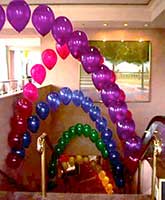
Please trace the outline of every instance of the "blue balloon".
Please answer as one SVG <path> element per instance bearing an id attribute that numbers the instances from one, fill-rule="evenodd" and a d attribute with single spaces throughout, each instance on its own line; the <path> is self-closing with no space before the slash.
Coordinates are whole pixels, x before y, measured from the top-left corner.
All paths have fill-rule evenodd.
<path id="1" fill-rule="evenodd" d="M 38 102 L 36 105 L 36 111 L 37 115 L 41 118 L 40 119 L 44 120 L 48 117 L 49 113 L 49 107 L 47 103 L 43 102 Z"/>
<path id="2" fill-rule="evenodd" d="M 121 188 L 124 187 L 125 183 L 124 178 L 120 176 L 115 176 L 114 179 L 115 177 L 115 182 L 117 186 L 117 187 Z"/>
<path id="3" fill-rule="evenodd" d="M 28 148 L 31 142 L 31 136 L 29 132 L 28 131 L 24 133 L 22 139 L 22 144 L 23 148 Z"/>
<path id="4" fill-rule="evenodd" d="M 73 93 L 72 97 L 72 101 L 75 106 L 80 106 L 84 98 L 84 96 L 82 92 L 83 91 L 78 90 L 74 90 Z"/>
<path id="5" fill-rule="evenodd" d="M 40 121 L 38 117 L 35 115 L 30 116 L 27 120 L 27 126 L 29 130 L 33 133 L 36 133 L 40 125 Z"/>
<path id="6" fill-rule="evenodd" d="M 22 149 L 12 149 L 12 152 L 17 154 L 18 155 L 23 158 L 25 157 L 25 152 L 24 148 L 20 148 Z"/>
<path id="7" fill-rule="evenodd" d="M 112 168 L 113 172 L 113 173 L 115 176 L 118 175 L 116 176 L 120 175 L 120 176 L 124 174 L 124 170 L 123 172 L 124 168 L 122 164 L 120 163 L 122 162 L 117 162 L 115 163 L 114 164 Z"/>
<path id="8" fill-rule="evenodd" d="M 66 87 L 65 87 L 61 89 L 60 88 L 59 95 L 60 99 L 63 104 L 66 105 L 67 105 L 71 102 L 72 98 L 72 92 L 70 88 Z"/>
<path id="9" fill-rule="evenodd" d="M 120 156 L 118 152 L 114 150 L 110 152 L 109 155 L 110 161 L 112 165 L 114 165 L 119 162 L 119 158 Z"/>
<path id="10" fill-rule="evenodd" d="M 96 127 L 98 131 L 102 132 L 106 129 L 107 125 L 107 120 L 103 117 L 98 117 L 96 120 Z"/>
<path id="11" fill-rule="evenodd" d="M 110 141 L 107 142 L 109 143 L 106 143 L 107 150 L 110 152 L 113 152 L 111 151 L 115 150 L 116 146 L 116 144 L 114 140 L 110 140 Z"/>
<path id="12" fill-rule="evenodd" d="M 100 108 L 97 106 L 93 105 L 90 109 L 89 111 L 89 115 L 92 120 L 95 121 L 96 121 L 97 118 L 100 117 L 101 113 Z"/>
<path id="13" fill-rule="evenodd" d="M 56 92 L 52 92 L 47 95 L 47 100 L 48 104 L 53 111 L 56 111 L 58 107 L 59 107 L 61 102 L 60 99 L 59 94 Z"/>
<path id="14" fill-rule="evenodd" d="M 84 97 L 83 102 L 82 100 L 81 106 L 85 113 L 86 111 L 86 113 L 89 112 L 90 108 L 93 106 L 93 102 L 91 98 L 89 97 Z"/>
<path id="15" fill-rule="evenodd" d="M 112 131 L 108 128 L 106 128 L 103 132 L 102 130 L 101 136 L 102 140 L 107 144 L 109 140 L 110 141 L 111 140 L 113 132 L 112 134 Z"/>

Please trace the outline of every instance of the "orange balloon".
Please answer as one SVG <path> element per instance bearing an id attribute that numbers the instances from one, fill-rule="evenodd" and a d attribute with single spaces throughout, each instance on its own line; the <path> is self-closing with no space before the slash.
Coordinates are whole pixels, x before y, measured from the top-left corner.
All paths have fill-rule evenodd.
<path id="1" fill-rule="evenodd" d="M 104 170 L 101 170 L 98 175 L 101 181 L 102 180 L 103 180 L 106 174 Z"/>
<path id="2" fill-rule="evenodd" d="M 105 176 L 102 180 L 102 184 L 104 187 L 108 185 L 109 181 L 109 177 Z"/>

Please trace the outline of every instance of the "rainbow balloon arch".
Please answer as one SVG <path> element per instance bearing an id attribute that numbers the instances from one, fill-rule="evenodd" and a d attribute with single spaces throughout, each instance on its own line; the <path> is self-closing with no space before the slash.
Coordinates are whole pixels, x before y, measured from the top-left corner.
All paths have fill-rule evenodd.
<path id="1" fill-rule="evenodd" d="M 79 61 L 80 61 L 85 71 L 92 75 L 92 80 L 97 90 L 100 92 L 102 101 L 107 108 L 111 120 L 116 126 L 118 136 L 122 143 L 124 154 L 123 164 L 128 168 L 130 173 L 133 173 L 137 166 L 137 165 L 142 144 L 142 139 L 135 133 L 135 123 L 125 101 L 125 94 L 116 83 L 116 78 L 115 73 L 106 66 L 102 56 L 98 49 L 89 45 L 89 41 L 85 32 L 78 30 L 73 30 L 72 24 L 68 18 L 64 16 L 55 17 L 54 13 L 50 7 L 46 5 L 40 5 L 36 7 L 32 14 L 28 4 L 23 0 L 14 0 L 9 3 L 5 12 L 2 6 L 0 6 L 0 30 L 3 28 L 6 18 L 11 25 L 17 32 L 21 32 L 26 26 L 31 18 L 34 28 L 40 35 L 44 36 L 51 31 L 52 35 L 56 42 L 56 50 L 58 54 L 62 59 L 66 59 L 69 54 Z M 77 106 L 81 106 L 83 110 L 89 114 L 92 120 L 96 122 L 96 127 L 101 134 L 101 138 L 106 138 L 104 144 L 107 148 L 106 155 L 110 157 L 112 151 L 118 153 L 113 154 L 112 158 L 117 157 L 117 161 L 114 165 L 120 164 L 122 167 L 120 156 L 116 149 L 116 145 L 110 136 L 112 134 L 110 129 L 107 128 L 107 120 L 101 116 L 99 107 L 95 106 L 89 97 L 84 97 L 83 93 L 77 90 L 72 92 L 69 88 L 62 88 L 59 93 L 54 92 L 47 95 L 47 102 L 39 102 L 36 106 L 36 111 L 37 115 L 32 115 L 32 102 L 36 102 L 38 98 L 38 88 L 33 83 L 29 82 L 23 87 L 23 98 L 18 99 L 15 105 L 14 115 L 11 124 L 12 132 L 9 136 L 9 145 L 12 149 L 6 160 L 9 167 L 18 168 L 25 154 L 24 148 L 28 147 L 31 141 L 31 137 L 30 132 L 37 132 L 40 120 L 44 120 L 47 116 L 49 112 L 49 109 L 56 110 L 62 102 L 65 106 L 72 101 Z M 46 76 L 46 69 L 51 70 L 56 65 L 57 59 L 57 53 L 52 49 L 45 49 L 41 54 L 42 62 L 35 64 L 31 69 L 31 75 L 35 82 L 42 84 Z M 118 174 L 116 184 L 120 187 L 124 187 L 124 178 L 123 169 L 122 172 Z M 108 152 L 108 145 L 111 146 L 112 150 Z"/>

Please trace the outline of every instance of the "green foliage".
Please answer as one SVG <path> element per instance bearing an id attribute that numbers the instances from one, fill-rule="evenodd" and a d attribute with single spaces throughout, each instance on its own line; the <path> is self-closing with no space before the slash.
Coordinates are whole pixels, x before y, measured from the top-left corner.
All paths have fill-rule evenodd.
<path id="1" fill-rule="evenodd" d="M 133 63 L 139 65 L 148 61 L 149 61 L 149 57 L 150 43 L 146 41 L 141 42 L 131 41 L 127 41 L 123 42 L 119 41 L 90 41 L 90 45 L 98 48 L 103 56 L 108 60 L 115 65 L 120 64 L 118 63 L 124 62 Z"/>

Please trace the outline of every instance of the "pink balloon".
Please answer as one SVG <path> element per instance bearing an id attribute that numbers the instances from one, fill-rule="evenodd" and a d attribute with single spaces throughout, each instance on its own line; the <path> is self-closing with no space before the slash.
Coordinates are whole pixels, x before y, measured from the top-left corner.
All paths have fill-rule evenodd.
<path id="1" fill-rule="evenodd" d="M 42 54 L 42 60 L 45 66 L 50 70 L 54 67 L 57 61 L 57 56 L 54 50 L 52 49 L 47 49 L 43 51 Z"/>
<path id="2" fill-rule="evenodd" d="M 24 97 L 28 99 L 30 102 L 33 102 L 37 100 L 38 96 L 38 91 L 37 87 L 33 84 L 31 83 L 27 83 L 24 87 L 23 89 L 23 93 Z"/>
<path id="3" fill-rule="evenodd" d="M 69 49 L 68 48 L 67 44 L 61 45 L 57 43 L 56 44 L 56 50 L 58 54 L 62 59 L 66 59 L 70 53 Z"/>
<path id="4" fill-rule="evenodd" d="M 39 64 L 35 64 L 31 69 L 31 75 L 32 77 L 37 83 L 42 84 L 45 79 L 46 75 L 46 71 L 44 67 L 42 66 L 44 65 Z"/>

